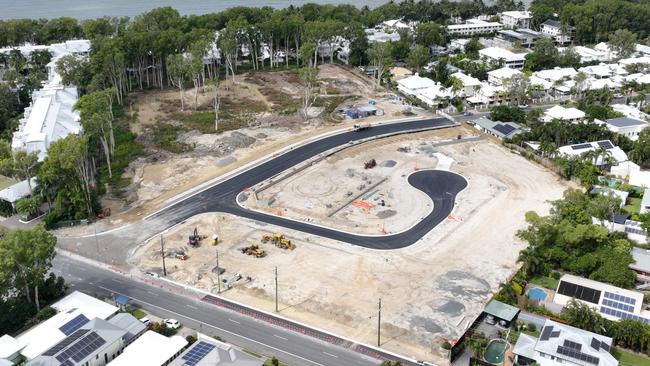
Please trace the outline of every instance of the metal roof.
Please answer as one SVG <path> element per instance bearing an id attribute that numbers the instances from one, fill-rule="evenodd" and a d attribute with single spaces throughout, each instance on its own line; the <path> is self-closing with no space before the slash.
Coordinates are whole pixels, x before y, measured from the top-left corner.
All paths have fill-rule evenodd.
<path id="1" fill-rule="evenodd" d="M 620 118 L 607 119 L 606 122 L 610 125 L 617 127 L 628 127 L 641 125 L 645 125 L 648 123 L 646 122 L 638 119 L 626 117 L 618 117 Z"/>
<path id="2" fill-rule="evenodd" d="M 484 310 L 485 313 L 492 315 L 498 318 L 509 322 L 513 320 L 517 316 L 520 311 L 519 309 L 515 307 L 501 302 L 496 300 L 492 300 L 487 305 Z"/>

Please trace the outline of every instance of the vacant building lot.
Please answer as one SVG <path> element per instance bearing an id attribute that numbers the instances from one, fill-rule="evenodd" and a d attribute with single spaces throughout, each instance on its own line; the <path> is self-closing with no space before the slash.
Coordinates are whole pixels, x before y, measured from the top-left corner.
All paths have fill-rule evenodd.
<path id="1" fill-rule="evenodd" d="M 228 288 L 223 296 L 270 311 L 274 309 L 274 268 L 278 267 L 280 310 L 282 315 L 370 344 L 376 343 L 377 301 L 382 298 L 382 347 L 408 356 L 443 363 L 442 340 L 459 337 L 480 311 L 499 283 L 515 272 L 517 255 L 524 245 L 514 234 L 525 226 L 524 213 L 530 210 L 545 212 L 548 208 L 547 200 L 559 198 L 567 185 L 551 173 L 487 139 L 472 139 L 473 129 L 454 128 L 378 140 L 345 150 L 263 192 L 255 207 L 271 212 L 351 231 L 375 234 L 403 230 L 428 213 L 429 199 L 406 183 L 407 175 L 416 168 L 441 168 L 461 174 L 469 181 L 468 187 L 458 195 L 455 209 L 447 219 L 418 242 L 404 249 L 385 251 L 372 250 L 218 213 L 198 216 L 172 229 L 166 236 L 167 254 L 183 252 L 190 257 L 185 260 L 170 257 L 167 261 L 169 276 L 181 282 L 217 292 L 216 249 Z M 144 244 L 132 254 L 131 262 L 144 270 L 160 270 L 161 264 L 159 241 Z M 294 250 L 282 249 L 260 241 L 262 234 L 282 233 L 297 246 Z M 206 237 L 198 248 L 187 247 L 188 236 L 195 227 Z M 267 254 L 261 259 L 242 253 L 241 248 L 257 244 Z M 374 157 L 379 166 L 365 170 L 362 163 Z M 370 205 L 344 203 L 361 193 L 359 200 Z M 364 194 L 364 189 L 383 180 L 381 184 Z M 219 245 L 212 246 L 212 237 L 219 235 Z M 330 212 L 340 207 L 340 211 L 328 217 Z"/>

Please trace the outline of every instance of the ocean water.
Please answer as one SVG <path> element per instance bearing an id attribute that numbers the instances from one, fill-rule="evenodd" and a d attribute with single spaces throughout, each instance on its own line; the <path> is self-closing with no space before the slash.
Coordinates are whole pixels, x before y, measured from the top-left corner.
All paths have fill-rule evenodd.
<path id="1" fill-rule="evenodd" d="M 366 5 L 372 8 L 383 4 L 389 0 L 282 0 L 260 1 L 229 0 L 95 0 L 0 0 L 0 19 L 25 18 L 53 18 L 65 16 L 81 19 L 96 18 L 106 16 L 126 16 L 133 17 L 157 7 L 172 6 L 182 14 L 202 14 L 222 11 L 228 8 L 238 6 L 249 6 L 254 7 L 269 6 L 277 8 L 283 8 L 292 4 L 298 6 L 309 2 L 327 4 L 339 4 L 348 3 L 360 7 Z"/>

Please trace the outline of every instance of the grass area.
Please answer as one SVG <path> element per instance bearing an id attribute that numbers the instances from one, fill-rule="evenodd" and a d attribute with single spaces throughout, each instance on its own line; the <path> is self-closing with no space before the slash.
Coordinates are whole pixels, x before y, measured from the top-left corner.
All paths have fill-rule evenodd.
<path id="1" fill-rule="evenodd" d="M 128 121 L 124 120 L 118 120 L 114 122 L 113 131 L 115 142 L 115 149 L 111 162 L 112 178 L 108 174 L 108 170 L 105 165 L 100 168 L 100 182 L 107 183 L 118 191 L 126 186 L 130 183 L 130 179 L 122 178 L 123 173 L 131 162 L 138 156 L 143 154 L 144 149 L 142 145 L 136 141 L 136 135 L 129 130 Z"/>
<path id="2" fill-rule="evenodd" d="M 559 280 L 557 280 L 551 277 L 545 276 L 537 276 L 539 277 L 535 277 L 529 281 L 531 283 L 548 289 L 553 290 L 557 289 L 557 287 Z"/>
<path id="3" fill-rule="evenodd" d="M 154 142 L 157 146 L 171 152 L 182 152 L 186 151 L 179 143 L 173 144 L 177 136 L 180 131 L 189 130 L 197 130 L 202 133 L 209 134 L 215 133 L 214 124 L 214 113 L 212 110 L 208 111 L 202 111 L 198 111 L 170 112 L 169 121 L 178 121 L 182 126 L 168 124 L 161 128 L 159 142 L 155 137 Z M 255 114 L 263 112 L 267 110 L 265 103 L 248 99 L 238 100 L 234 101 L 227 98 L 222 98 L 219 113 L 219 120 L 217 133 L 240 129 L 248 126 L 254 119 Z"/>
<path id="4" fill-rule="evenodd" d="M 537 330 L 533 332 L 534 331 L 527 331 L 525 330 L 520 333 L 525 334 L 534 337 L 538 338 L 540 336 L 540 332 L 541 331 Z"/>
<path id="5" fill-rule="evenodd" d="M 263 366 L 274 366 L 277 364 L 274 364 L 272 359 L 269 359 L 264 362 Z M 287 366 L 289 365 L 283 362 L 279 361 L 277 363 L 278 366 Z"/>
<path id="6" fill-rule="evenodd" d="M 182 130 L 182 127 L 166 123 L 160 123 L 154 126 L 154 139 L 153 141 L 155 146 L 173 153 L 182 153 L 187 152 L 191 150 L 190 146 L 186 144 L 180 143 L 177 140 L 178 135 Z"/>
<path id="7" fill-rule="evenodd" d="M 263 87 L 259 89 L 262 94 L 266 97 L 268 101 L 272 103 L 271 111 L 278 114 L 283 115 L 290 115 L 296 113 L 298 110 L 300 102 L 293 98 L 288 94 L 284 93 L 280 91 L 275 88 L 269 87 Z"/>
<path id="8" fill-rule="evenodd" d="M 136 319 L 140 319 L 146 316 L 147 314 L 143 311 L 142 310 L 133 308 L 134 309 L 130 309 L 129 313 L 135 317 Z"/>
<path id="9" fill-rule="evenodd" d="M 254 357 L 259 358 L 263 358 L 263 356 L 257 353 L 252 351 L 245 348 L 242 348 L 242 351 Z"/>
<path id="10" fill-rule="evenodd" d="M 619 361 L 619 366 L 650 366 L 650 359 L 646 356 L 641 355 L 633 353 L 623 350 L 619 348 L 614 348 L 612 353 L 615 358 Z"/>
<path id="11" fill-rule="evenodd" d="M 641 198 L 629 198 L 628 201 L 629 203 L 623 207 L 623 210 L 629 213 L 630 214 L 637 214 L 640 212 Z"/>

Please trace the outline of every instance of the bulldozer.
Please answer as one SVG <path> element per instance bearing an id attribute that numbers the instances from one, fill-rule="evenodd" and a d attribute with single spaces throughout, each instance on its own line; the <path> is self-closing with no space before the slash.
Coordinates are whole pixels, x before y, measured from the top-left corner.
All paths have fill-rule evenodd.
<path id="1" fill-rule="evenodd" d="M 200 241 L 206 238 L 206 236 L 203 236 L 199 235 L 197 226 L 196 228 L 195 226 L 194 230 L 188 239 L 188 245 L 189 245 L 193 247 L 198 247 L 200 243 Z"/>
<path id="2" fill-rule="evenodd" d="M 376 160 L 374 158 L 370 160 L 365 162 L 364 165 L 364 169 L 370 169 L 374 168 L 377 164 Z"/>
<path id="3" fill-rule="evenodd" d="M 296 246 L 288 239 L 283 237 L 275 244 L 278 247 L 282 249 L 286 249 L 291 250 L 295 249 Z"/>
<path id="4" fill-rule="evenodd" d="M 245 247 L 241 249 L 242 253 L 245 254 L 253 256 L 257 258 L 261 258 L 265 256 L 266 256 L 266 252 L 257 245 L 250 245 L 252 246 Z"/>
<path id="5" fill-rule="evenodd" d="M 295 249 L 295 245 L 288 239 L 282 234 L 275 233 L 273 234 L 264 234 L 261 239 L 262 243 L 270 242 L 279 248 L 292 250 Z"/>

